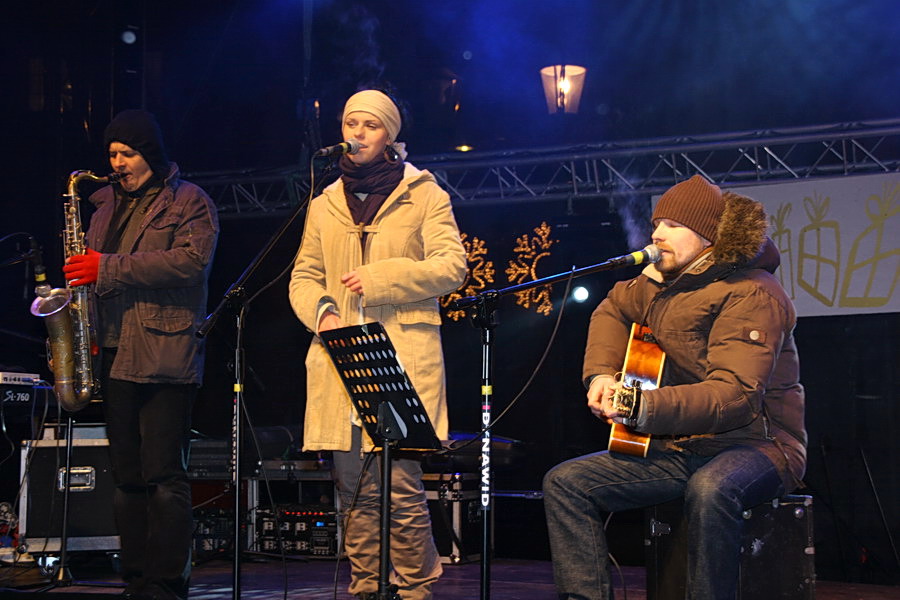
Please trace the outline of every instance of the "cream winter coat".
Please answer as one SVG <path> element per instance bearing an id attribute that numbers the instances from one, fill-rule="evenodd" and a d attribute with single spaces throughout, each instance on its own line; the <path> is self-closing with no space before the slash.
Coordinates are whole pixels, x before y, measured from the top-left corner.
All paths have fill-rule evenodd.
<path id="1" fill-rule="evenodd" d="M 441 321 L 437 298 L 455 290 L 465 280 L 466 258 L 447 192 L 442 191 L 431 174 L 406 164 L 403 180 L 387 198 L 369 226 L 364 227 L 365 247 L 361 246 L 360 226 L 353 224 L 340 179 L 310 203 L 301 245 L 289 284 L 289 298 L 296 315 L 309 330 L 315 332 L 322 308 L 331 304 L 346 324 L 360 324 L 360 310 L 365 322 L 382 321 L 440 439 L 446 439 L 448 428 L 443 359 L 439 329 Z M 352 405 L 338 374 L 318 337 L 314 337 L 307 355 L 307 391 L 303 450 L 350 450 Z M 340 281 L 340 276 L 354 269 L 359 273 L 364 293 L 362 297 L 349 291 Z"/>

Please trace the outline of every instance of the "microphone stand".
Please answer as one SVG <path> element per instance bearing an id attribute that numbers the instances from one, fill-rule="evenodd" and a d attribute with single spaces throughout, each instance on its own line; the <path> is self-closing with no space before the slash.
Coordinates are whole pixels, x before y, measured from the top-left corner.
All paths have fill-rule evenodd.
<path id="1" fill-rule="evenodd" d="M 249 307 L 247 301 L 244 286 L 247 281 L 263 262 L 278 242 L 309 204 L 301 201 L 288 218 L 272 236 L 235 282 L 230 286 L 213 312 L 208 315 L 195 334 L 198 338 L 204 338 L 215 325 L 218 319 L 227 308 L 235 312 L 236 328 L 236 339 L 234 355 L 234 373 L 232 425 L 232 446 L 231 451 L 234 522 L 233 527 L 232 600 L 240 600 L 241 582 L 241 471 L 240 453 L 242 440 L 242 425 L 241 412 L 244 405 L 243 398 L 244 387 L 243 380 L 244 362 L 243 333 L 244 317 Z M 323 181 L 317 188 L 310 191 L 310 199 L 316 196 L 326 180 L 323 177 Z M 329 163 L 322 171 L 323 176 L 331 171 L 333 164 Z"/>
<path id="2" fill-rule="evenodd" d="M 66 587 L 72 585 L 73 579 L 68 564 L 68 525 L 70 506 L 71 467 L 72 457 L 74 417 L 70 412 L 67 417 L 66 432 L 65 472 L 62 478 L 63 487 L 63 509 L 60 539 L 60 555 L 55 570 L 53 582 L 47 589 L 55 587 Z M 55 482 L 56 486 L 61 482 Z"/>
<path id="3" fill-rule="evenodd" d="M 472 320 L 474 325 L 481 328 L 482 350 L 481 410 L 482 433 L 481 456 L 481 482 L 480 495 L 482 511 L 482 532 L 480 600 L 490 599 L 490 569 L 492 541 L 491 517 L 493 509 L 491 450 L 491 417 L 493 390 L 493 376 L 492 372 L 494 339 L 493 332 L 497 324 L 495 313 L 498 301 L 504 296 L 559 281 L 644 262 L 656 262 L 658 255 L 635 253 L 615 258 L 593 265 L 580 268 L 496 290 L 485 290 L 475 295 L 458 299 L 451 304 L 455 311 L 472 307 Z"/>
<path id="4" fill-rule="evenodd" d="M 393 458 L 392 447 L 405 437 L 402 432 L 386 401 L 379 403 L 377 428 L 381 438 L 382 455 L 380 523 L 380 532 L 379 579 L 376 600 L 401 600 L 396 591 L 396 586 L 392 586 L 390 582 L 391 563 L 390 556 L 390 531 L 391 527 L 392 463 Z"/>
<path id="5" fill-rule="evenodd" d="M 62 493 L 63 497 L 62 520 L 60 535 L 60 555 L 52 573 L 52 579 L 47 586 L 40 588 L 37 592 L 43 592 L 54 588 L 71 586 L 74 582 L 68 563 L 68 525 L 70 509 L 70 495 L 72 460 L 74 437 L 73 431 L 75 422 L 73 414 L 68 411 L 66 424 L 65 469 L 60 478 L 53 482 L 54 487 L 58 489 L 59 483 L 63 485 Z"/>
<path id="6" fill-rule="evenodd" d="M 73 413 L 67 411 L 65 457 L 65 470 L 61 481 L 53 483 L 57 488 L 59 483 L 63 484 L 63 496 L 62 521 L 60 535 L 60 555 L 56 565 L 52 583 L 46 589 L 57 587 L 66 587 L 72 585 L 73 579 L 68 564 L 68 523 L 70 514 L 70 497 L 72 458 L 74 441 L 74 429 L 75 421 Z M 27 265 L 31 264 L 36 285 L 35 292 L 38 298 L 48 298 L 51 293 L 51 287 L 47 281 L 46 272 L 42 259 L 42 250 L 36 239 L 29 234 L 25 234 L 29 237 L 30 249 L 16 257 L 0 263 L 0 267 L 7 266 L 23 262 Z"/>

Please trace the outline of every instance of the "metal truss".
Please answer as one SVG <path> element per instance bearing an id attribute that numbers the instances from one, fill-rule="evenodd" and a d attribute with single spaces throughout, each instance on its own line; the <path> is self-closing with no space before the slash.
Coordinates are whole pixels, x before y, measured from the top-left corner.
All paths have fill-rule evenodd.
<path id="1" fill-rule="evenodd" d="M 272 172 L 261 172 L 247 171 L 207 173 L 188 173 L 184 175 L 186 179 L 202 187 L 214 201 L 221 217 L 249 218 L 282 213 L 292 209 L 309 195 L 310 183 L 306 172 L 286 169 Z"/>
<path id="2" fill-rule="evenodd" d="M 675 183 L 698 173 L 724 187 L 769 184 L 794 180 L 900 171 L 900 119 L 820 126 L 604 143 L 503 152 L 443 155 L 414 157 L 415 166 L 430 170 L 458 206 L 585 199 L 660 193 Z M 245 217 L 290 209 L 310 192 L 306 171 L 289 170 L 268 174 L 239 173 L 195 174 L 187 177 L 210 192 L 221 213 Z"/>

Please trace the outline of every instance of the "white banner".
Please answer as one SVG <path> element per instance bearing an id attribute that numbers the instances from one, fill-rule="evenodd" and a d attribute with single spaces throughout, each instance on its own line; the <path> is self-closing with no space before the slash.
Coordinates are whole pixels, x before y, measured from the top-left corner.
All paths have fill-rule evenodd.
<path id="1" fill-rule="evenodd" d="M 900 312 L 900 299 L 896 293 L 900 269 L 900 173 L 846 177 L 729 189 L 765 204 L 770 223 L 769 234 L 781 252 L 781 266 L 776 273 L 793 300 L 799 316 L 817 316 L 866 313 Z"/>

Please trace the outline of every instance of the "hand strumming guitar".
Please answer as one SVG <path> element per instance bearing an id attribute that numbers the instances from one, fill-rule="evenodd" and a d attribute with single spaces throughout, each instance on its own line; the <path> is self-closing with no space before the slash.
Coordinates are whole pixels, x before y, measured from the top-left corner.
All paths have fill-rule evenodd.
<path id="1" fill-rule="evenodd" d="M 599 375 L 593 379 L 587 392 L 588 406 L 595 417 L 602 419 L 609 424 L 617 423 L 622 424 L 622 419 L 617 410 L 613 407 L 612 398 L 615 392 L 622 387 L 622 383 L 616 380 L 613 376 L 607 375 Z"/>

